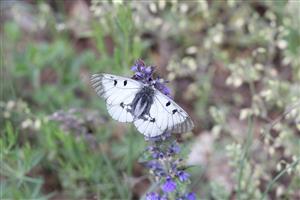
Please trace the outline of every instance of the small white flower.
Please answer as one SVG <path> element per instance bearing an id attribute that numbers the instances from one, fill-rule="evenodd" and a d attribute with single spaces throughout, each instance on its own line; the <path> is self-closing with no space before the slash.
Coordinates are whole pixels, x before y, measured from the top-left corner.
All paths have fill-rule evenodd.
<path id="1" fill-rule="evenodd" d="M 13 101 L 11 100 L 7 102 L 7 107 L 6 105 L 7 110 L 11 110 L 15 105 L 16 103 Z"/>
<path id="2" fill-rule="evenodd" d="M 24 120 L 21 124 L 21 128 L 24 129 L 25 129 L 32 126 L 33 125 L 33 121 L 31 119 L 28 119 Z"/>
<path id="3" fill-rule="evenodd" d="M 186 51 L 187 54 L 196 54 L 198 50 L 196 46 L 191 46 L 187 48 Z"/>
<path id="4" fill-rule="evenodd" d="M 283 49 L 285 49 L 288 45 L 287 41 L 285 40 L 279 40 L 277 43 L 278 48 Z"/>

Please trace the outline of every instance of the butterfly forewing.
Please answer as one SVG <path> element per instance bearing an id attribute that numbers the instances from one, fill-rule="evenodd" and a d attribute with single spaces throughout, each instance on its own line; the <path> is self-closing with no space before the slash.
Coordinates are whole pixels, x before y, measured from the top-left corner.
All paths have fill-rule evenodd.
<path id="1" fill-rule="evenodd" d="M 156 110 L 157 110 L 161 111 L 157 114 L 158 121 L 162 120 L 164 122 L 158 122 L 158 127 L 159 125 L 160 129 L 167 130 L 173 132 L 180 133 L 190 131 L 194 126 L 192 121 L 188 114 L 178 105 L 171 99 L 167 96 L 158 91 L 156 91 L 154 103 L 158 109 L 156 109 L 150 110 L 151 115 L 155 115 Z"/>
<path id="2" fill-rule="evenodd" d="M 132 122 L 134 118 L 130 111 L 131 107 L 131 103 L 133 100 L 136 94 L 141 88 L 141 84 L 135 80 L 123 77 L 113 75 L 109 74 L 94 74 L 91 79 L 92 84 L 96 91 L 98 95 L 104 98 L 106 102 L 108 111 L 112 118 L 118 121 L 123 122 Z"/>

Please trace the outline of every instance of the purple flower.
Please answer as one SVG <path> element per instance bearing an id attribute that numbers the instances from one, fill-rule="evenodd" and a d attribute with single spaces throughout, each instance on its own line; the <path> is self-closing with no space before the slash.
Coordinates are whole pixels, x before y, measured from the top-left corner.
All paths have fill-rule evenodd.
<path id="1" fill-rule="evenodd" d="M 189 174 L 181 170 L 182 171 L 178 171 L 176 175 L 177 175 L 180 181 L 183 182 L 188 180 L 190 176 Z"/>
<path id="2" fill-rule="evenodd" d="M 172 143 L 169 148 L 169 153 L 172 154 L 178 154 L 180 152 L 180 148 L 176 143 Z"/>
<path id="3" fill-rule="evenodd" d="M 171 93 L 169 88 L 164 84 L 168 83 L 162 79 L 158 78 L 154 79 L 153 76 L 154 71 L 155 67 L 153 66 L 146 66 L 143 60 L 140 59 L 139 58 L 131 68 L 131 70 L 135 72 L 134 76 L 131 78 L 146 84 L 153 85 L 155 88 L 171 98 Z"/>
<path id="4" fill-rule="evenodd" d="M 147 193 L 146 196 L 146 200 L 161 200 L 161 198 L 159 194 L 154 192 L 150 192 L 152 193 Z"/>
<path id="5" fill-rule="evenodd" d="M 145 64 L 143 60 L 139 59 L 138 60 L 137 59 L 135 63 L 131 68 L 131 70 L 135 72 L 143 71 L 145 67 Z"/>
<path id="6" fill-rule="evenodd" d="M 154 152 L 153 151 L 152 156 L 154 159 L 158 159 L 159 157 L 159 152 Z"/>
<path id="7" fill-rule="evenodd" d="M 160 163 L 154 160 L 149 161 L 146 165 L 147 167 L 153 170 L 162 169 L 162 167 Z"/>
<path id="8" fill-rule="evenodd" d="M 154 67 L 152 66 L 145 66 L 145 64 L 143 60 L 139 59 L 135 62 L 134 66 L 131 67 L 131 70 L 135 72 L 134 76 L 132 78 L 136 80 L 141 81 L 141 82 L 151 84 L 152 80 L 153 80 L 152 76 L 154 71 Z"/>
<path id="9" fill-rule="evenodd" d="M 158 157 L 159 159 L 163 159 L 164 157 L 164 153 L 163 152 L 159 152 Z"/>
<path id="10" fill-rule="evenodd" d="M 152 152 L 158 149 L 154 146 L 149 146 L 145 149 L 148 151 Z"/>
<path id="11" fill-rule="evenodd" d="M 138 69 L 136 65 L 135 65 L 131 67 L 131 70 L 135 72 L 138 72 Z"/>
<path id="12" fill-rule="evenodd" d="M 165 155 L 161 152 L 160 152 L 158 148 L 153 146 L 148 147 L 146 150 L 149 151 L 152 156 L 153 159 L 163 158 L 164 156 Z"/>
<path id="13" fill-rule="evenodd" d="M 144 69 L 145 74 L 149 75 L 149 76 L 153 74 L 154 70 L 154 67 L 153 66 L 149 66 Z"/>
<path id="14" fill-rule="evenodd" d="M 186 193 L 185 198 L 187 200 L 196 200 L 196 196 L 195 193 L 191 192 L 187 194 Z"/>
<path id="15" fill-rule="evenodd" d="M 161 79 L 157 78 L 155 81 L 154 87 L 160 91 L 164 94 L 170 97 L 171 97 L 171 92 L 169 88 L 164 84 L 167 82 Z"/>
<path id="16" fill-rule="evenodd" d="M 163 191 L 167 193 L 172 192 L 176 189 L 176 183 L 170 178 L 172 177 L 167 177 L 165 182 L 161 187 Z"/>
<path id="17" fill-rule="evenodd" d="M 156 177 L 161 178 L 166 176 L 166 174 L 164 170 L 162 164 L 155 160 L 152 160 L 146 163 L 147 168 L 148 168 L 153 172 Z"/>

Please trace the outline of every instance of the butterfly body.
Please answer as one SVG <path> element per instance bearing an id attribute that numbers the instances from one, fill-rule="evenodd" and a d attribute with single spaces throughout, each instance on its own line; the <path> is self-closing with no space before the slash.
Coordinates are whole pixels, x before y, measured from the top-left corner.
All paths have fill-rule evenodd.
<path id="1" fill-rule="evenodd" d="M 136 118 L 142 118 L 147 114 L 149 115 L 150 110 L 151 106 L 153 103 L 154 93 L 155 93 L 154 89 L 150 86 L 143 86 L 137 93 L 132 103 L 131 104 L 132 109 L 131 114 Z"/>
<path id="2" fill-rule="evenodd" d="M 143 83 L 129 78 L 108 74 L 94 74 L 91 79 L 92 84 L 99 96 L 105 99 L 108 111 L 112 118 L 121 122 L 133 122 L 134 124 L 141 133 L 148 137 L 154 137 L 159 136 L 166 132 L 175 132 L 179 133 L 188 131 L 193 128 L 193 122 L 186 112 L 171 99 L 155 88 L 155 82 L 147 83 Z"/>

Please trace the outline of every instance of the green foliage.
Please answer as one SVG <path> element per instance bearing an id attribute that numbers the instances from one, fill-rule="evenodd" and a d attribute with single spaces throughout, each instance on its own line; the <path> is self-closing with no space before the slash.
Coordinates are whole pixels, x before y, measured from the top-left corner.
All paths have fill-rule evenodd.
<path id="1" fill-rule="evenodd" d="M 41 192 L 41 188 L 44 180 L 40 177 L 32 177 L 30 174 L 36 167 L 41 161 L 44 155 L 43 151 L 38 151 L 27 142 L 21 147 L 17 145 L 18 136 L 19 136 L 17 132 L 10 123 L 6 123 L 3 132 L 1 139 L 0 137 L 1 159 L 1 163 L 0 174 L 2 178 L 1 183 L 1 199 L 22 199 L 26 198 L 31 199 L 45 199 L 45 196 Z"/>
<path id="2" fill-rule="evenodd" d="M 23 122 L 20 127 L 13 128 L 9 121 L 6 122 L 6 128 L 3 136 L 0 141 L 1 153 L 1 174 L 4 180 L 1 186 L 5 192 L 1 194 L 3 198 L 13 198 L 17 199 L 28 198 L 49 198 L 42 194 L 43 177 L 35 175 L 46 171 L 56 177 L 64 190 L 64 195 L 74 198 L 82 198 L 91 193 L 99 197 L 104 197 L 109 199 L 119 197 L 117 198 L 128 199 L 130 194 L 129 188 L 124 187 L 126 179 L 121 182 L 122 173 L 122 169 L 126 169 L 130 175 L 133 161 L 137 159 L 138 153 L 142 151 L 143 145 L 142 138 L 138 138 L 130 136 L 126 137 L 124 141 L 115 141 L 113 149 L 116 152 L 108 152 L 104 149 L 108 141 L 112 139 L 112 135 L 107 135 L 108 130 L 102 130 L 99 134 L 100 139 L 98 145 L 94 147 L 86 140 L 83 134 L 77 136 L 73 133 L 62 131 L 56 124 L 51 121 L 39 119 L 42 123 L 38 129 L 34 130 L 34 123 L 29 123 L 26 127 L 24 122 L 28 121 L 29 114 L 24 114 L 17 117 Z M 136 144 L 134 151 L 132 147 L 135 142 L 141 143 L 139 148 Z M 21 135 L 14 129 L 20 129 L 20 132 L 30 135 Z M 28 141 L 33 133 L 35 140 Z M 51 196 L 58 195 L 54 191 Z M 15 106 L 16 109 L 21 106 Z M 23 140 L 27 142 L 24 145 Z"/>
<path id="3" fill-rule="evenodd" d="M 128 66 L 131 66 L 137 58 L 141 56 L 144 47 L 143 42 L 137 39 L 135 27 L 133 23 L 132 14 L 130 9 L 121 5 L 116 7 L 112 12 L 107 12 L 106 15 L 99 17 L 99 19 L 93 23 L 93 36 L 95 40 L 97 48 L 101 56 L 101 60 L 99 64 L 104 67 L 104 71 L 118 72 L 124 73 L 128 72 Z M 111 56 L 105 45 L 103 41 L 111 39 L 115 46 L 112 51 Z M 99 70 L 98 68 L 95 69 Z"/>
<path id="4" fill-rule="evenodd" d="M 211 184 L 210 182 L 211 194 L 213 199 L 222 199 L 224 200 L 229 199 L 229 195 L 228 193 L 222 185 L 216 182 L 212 182 Z"/>

